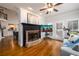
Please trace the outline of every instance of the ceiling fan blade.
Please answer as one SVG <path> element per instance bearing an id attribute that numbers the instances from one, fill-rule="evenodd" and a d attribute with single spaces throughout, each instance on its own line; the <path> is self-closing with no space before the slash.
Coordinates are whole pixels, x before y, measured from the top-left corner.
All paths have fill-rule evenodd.
<path id="1" fill-rule="evenodd" d="M 48 12 L 47 10 L 46 14 L 50 13 Z"/>
<path id="2" fill-rule="evenodd" d="M 58 12 L 58 10 L 56 9 L 52 9 L 56 12 Z"/>
<path id="3" fill-rule="evenodd" d="M 58 3 L 53 6 L 58 6 L 64 3 Z"/>
<path id="4" fill-rule="evenodd" d="M 47 3 L 47 7 L 50 8 L 50 3 Z"/>
<path id="5" fill-rule="evenodd" d="M 42 11 L 47 9 L 49 8 L 44 8 L 40 9 L 40 11 Z"/>
<path id="6" fill-rule="evenodd" d="M 0 6 L 0 9 L 4 9 L 7 10 L 7 8 Z"/>

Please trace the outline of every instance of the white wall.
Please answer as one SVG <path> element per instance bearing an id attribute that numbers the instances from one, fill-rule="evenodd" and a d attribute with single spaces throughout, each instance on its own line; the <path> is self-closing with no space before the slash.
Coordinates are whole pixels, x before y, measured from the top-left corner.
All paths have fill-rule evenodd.
<path id="1" fill-rule="evenodd" d="M 45 17 L 46 23 L 52 23 L 54 26 L 53 31 L 54 29 L 53 33 L 53 35 L 54 33 L 53 38 L 57 38 L 60 39 L 57 37 L 56 30 L 56 23 L 63 23 L 63 25 L 67 27 L 67 25 L 68 21 L 77 20 L 79 20 L 79 10 L 74 10 L 72 11 L 71 11 L 63 13 L 53 16 Z"/>
<path id="2" fill-rule="evenodd" d="M 39 24 L 44 24 L 44 18 L 40 15 L 36 13 L 32 12 L 22 8 L 20 8 L 20 19 L 21 17 L 20 22 L 23 23 L 27 23 L 27 13 L 29 13 L 35 15 L 39 17 L 37 20 L 38 20 Z"/>

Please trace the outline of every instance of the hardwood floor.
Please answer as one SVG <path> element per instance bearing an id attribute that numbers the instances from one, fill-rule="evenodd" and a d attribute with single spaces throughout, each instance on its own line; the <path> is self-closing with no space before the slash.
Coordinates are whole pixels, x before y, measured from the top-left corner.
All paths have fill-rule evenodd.
<path id="1" fill-rule="evenodd" d="M 20 48 L 22 47 L 19 47 L 16 41 L 10 37 L 6 37 L 8 38 L 2 39 L 2 41 L 0 41 L 0 56 L 59 56 L 61 51 L 60 52 L 60 48 L 62 44 L 62 42 L 56 40 L 52 40 L 47 38 L 46 40 L 46 38 L 41 42 L 38 44 L 28 48 L 24 47 Z"/>

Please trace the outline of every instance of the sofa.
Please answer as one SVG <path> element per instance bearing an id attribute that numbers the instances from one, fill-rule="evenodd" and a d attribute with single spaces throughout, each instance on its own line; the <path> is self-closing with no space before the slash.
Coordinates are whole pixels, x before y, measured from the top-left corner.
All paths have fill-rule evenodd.
<path id="1" fill-rule="evenodd" d="M 61 56 L 71 56 L 69 55 L 79 56 L 79 39 L 74 41 L 74 43 L 70 42 L 66 39 L 65 39 L 61 48 Z"/>
<path id="2" fill-rule="evenodd" d="M 69 55 L 79 56 L 79 51 L 73 50 L 72 48 L 68 47 L 61 47 L 61 56 L 71 56 Z"/>

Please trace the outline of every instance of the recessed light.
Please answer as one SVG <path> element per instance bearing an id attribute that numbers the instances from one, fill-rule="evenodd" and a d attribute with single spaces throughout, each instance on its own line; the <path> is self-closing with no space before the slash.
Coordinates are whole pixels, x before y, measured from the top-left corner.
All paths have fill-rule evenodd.
<path id="1" fill-rule="evenodd" d="M 42 15 L 42 13 L 39 14 Z"/>
<path id="2" fill-rule="evenodd" d="M 30 7 L 28 7 L 29 10 L 34 10 Z"/>

